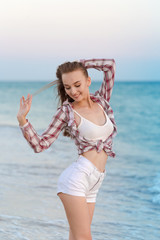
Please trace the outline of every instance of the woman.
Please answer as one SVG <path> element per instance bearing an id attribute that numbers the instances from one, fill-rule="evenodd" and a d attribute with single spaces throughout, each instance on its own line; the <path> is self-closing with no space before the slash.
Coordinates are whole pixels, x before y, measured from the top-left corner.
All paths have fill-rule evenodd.
<path id="1" fill-rule="evenodd" d="M 112 139 L 117 133 L 117 129 L 112 109 L 109 104 L 110 99 L 114 83 L 115 69 L 115 61 L 112 59 L 90 59 L 63 63 L 57 69 L 56 75 L 58 79 L 58 94 L 61 101 L 61 105 L 57 110 L 50 124 L 44 133 L 40 137 L 26 118 L 31 106 L 32 96 L 28 94 L 27 99 L 22 97 L 20 101 L 20 108 L 17 117 L 21 129 L 24 136 L 35 152 L 40 152 L 48 148 L 57 138 L 60 132 L 64 130 L 64 136 L 69 136 L 74 139 L 78 149 L 79 158 L 63 171 L 58 180 L 57 194 L 62 201 L 70 227 L 69 240 L 88 240 L 92 239 L 91 232 L 91 224 L 93 216 L 97 194 L 106 173 L 105 167 L 108 156 L 115 157 L 115 154 L 112 150 Z M 94 68 L 104 72 L 104 78 L 100 89 L 93 94 L 89 94 L 89 87 L 91 83 L 91 79 L 88 75 L 87 68 Z"/>

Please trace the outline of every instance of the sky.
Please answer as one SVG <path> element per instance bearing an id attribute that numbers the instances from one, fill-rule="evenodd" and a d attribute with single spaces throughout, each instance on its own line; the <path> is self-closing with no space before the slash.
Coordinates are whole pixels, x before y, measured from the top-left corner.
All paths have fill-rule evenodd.
<path id="1" fill-rule="evenodd" d="M 155 81 L 160 80 L 160 13 L 159 15 L 160 4 L 160 0 L 77 0 L 1 0 L 0 9 L 0 81 L 33 81 L 47 81 L 54 80 L 57 66 L 66 61 L 95 58 L 114 58 L 116 62 L 116 81 Z"/>

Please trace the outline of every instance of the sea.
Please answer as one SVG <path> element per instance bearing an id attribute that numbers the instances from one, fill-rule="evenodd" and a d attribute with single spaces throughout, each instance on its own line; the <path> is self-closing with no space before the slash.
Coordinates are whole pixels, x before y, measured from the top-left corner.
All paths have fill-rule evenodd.
<path id="1" fill-rule="evenodd" d="M 98 194 L 94 215 L 91 228 L 93 240 L 160 240 L 160 234 L 160 126 L 160 82 L 152 82 L 139 81 L 125 82 L 115 81 L 110 103 L 113 110 L 118 132 L 113 141 L 113 150 L 116 154 L 116 158 L 108 157 L 106 168 L 106 176 Z M 69 227 L 63 206 L 56 192 L 58 177 L 64 169 L 77 159 L 78 155 L 73 140 L 60 134 L 57 140 L 53 143 L 49 149 L 41 153 L 35 153 L 24 138 L 18 124 L 17 115 L 21 96 L 27 96 L 28 93 L 32 94 L 48 82 L 39 82 L 8 81 L 0 83 L 0 194 L 0 240 L 68 240 Z M 57 108 L 58 104 L 57 91 L 56 87 L 51 87 L 33 98 L 31 109 L 27 117 L 32 124 L 35 130 L 40 134 L 47 128 Z M 101 81 L 92 82 L 89 92 L 93 93 L 100 87 Z"/>

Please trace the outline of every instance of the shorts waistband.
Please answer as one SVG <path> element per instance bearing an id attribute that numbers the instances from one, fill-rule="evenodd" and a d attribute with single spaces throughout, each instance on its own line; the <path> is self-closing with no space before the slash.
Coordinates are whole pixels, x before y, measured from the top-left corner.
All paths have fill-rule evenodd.
<path id="1" fill-rule="evenodd" d="M 80 161 L 80 162 L 85 164 L 86 167 L 86 165 L 91 169 L 93 170 L 91 171 L 95 170 L 101 175 L 105 175 L 106 174 L 106 170 L 103 171 L 105 172 L 102 172 L 89 160 L 83 156 L 81 155 L 79 155 L 79 157 L 77 161 L 77 162 Z"/>

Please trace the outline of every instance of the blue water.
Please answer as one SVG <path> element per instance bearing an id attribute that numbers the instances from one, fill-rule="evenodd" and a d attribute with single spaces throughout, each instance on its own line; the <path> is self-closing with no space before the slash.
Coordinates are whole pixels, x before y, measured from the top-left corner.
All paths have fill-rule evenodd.
<path id="1" fill-rule="evenodd" d="M 113 109 L 118 131 L 113 143 L 113 149 L 116 153 L 116 158 L 109 158 L 106 166 L 107 174 L 102 186 L 98 195 L 95 211 L 92 224 L 92 232 L 93 240 L 159 240 L 160 236 L 160 159 L 159 155 L 160 143 L 160 120 L 159 116 L 160 108 L 160 82 L 115 82 L 113 91 L 110 103 Z M 0 82 L 0 144 L 1 148 L 0 163 L 0 239 L 7 240 L 53 240 L 68 239 L 68 225 L 63 207 L 59 199 L 56 195 L 56 186 L 58 177 L 65 167 L 72 163 L 77 157 L 77 153 L 76 148 L 71 140 L 60 135 L 56 142 L 47 150 L 43 153 L 35 154 L 23 137 L 17 123 L 16 116 L 19 105 L 19 100 L 22 95 L 26 96 L 28 92 L 32 93 L 44 85 L 46 82 Z M 56 89 L 51 88 L 38 95 L 33 99 L 32 107 L 28 117 L 36 130 L 40 133 L 47 127 L 56 109 L 58 102 L 56 98 Z M 101 83 L 93 82 L 90 89 L 90 93 L 96 91 Z"/>

